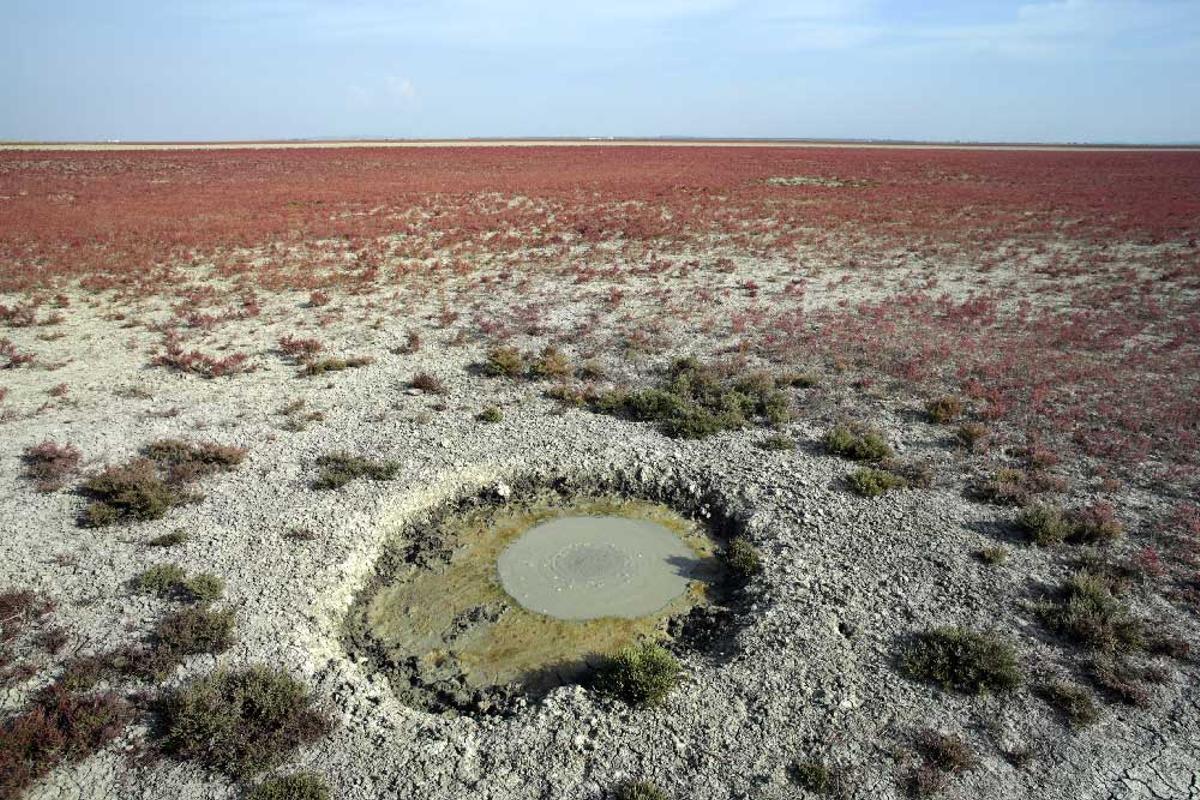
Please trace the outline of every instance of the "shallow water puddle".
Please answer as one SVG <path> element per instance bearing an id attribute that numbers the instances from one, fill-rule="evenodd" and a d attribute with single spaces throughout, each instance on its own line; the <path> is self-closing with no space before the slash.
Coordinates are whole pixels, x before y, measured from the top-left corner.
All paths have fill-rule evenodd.
<path id="1" fill-rule="evenodd" d="M 500 584 L 523 608 L 559 619 L 586 620 L 607 617 L 636 618 L 656 612 L 684 593 L 700 567 L 700 559 L 677 534 L 654 522 L 615 516 L 567 516 L 545 522 L 526 531 L 501 554 L 497 563 Z"/>
<path id="2" fill-rule="evenodd" d="M 597 654 L 608 653 L 640 637 L 660 635 L 670 617 L 704 601 L 708 583 L 715 579 L 717 568 L 713 544 L 706 531 L 666 507 L 652 503 L 614 498 L 587 498 L 564 504 L 516 504 L 477 512 L 443 523 L 441 533 L 452 547 L 448 560 L 423 569 L 411 565 L 401 570 L 369 599 L 365 609 L 367 626 L 397 662 L 416 657 L 425 680 L 462 680 L 477 688 L 517 683 L 533 689 L 569 681 Z"/>

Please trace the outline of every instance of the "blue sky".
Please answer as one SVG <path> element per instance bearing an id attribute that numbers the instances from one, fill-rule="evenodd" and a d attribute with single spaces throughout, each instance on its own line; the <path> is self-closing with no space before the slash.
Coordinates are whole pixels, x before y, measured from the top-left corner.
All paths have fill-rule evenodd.
<path id="1" fill-rule="evenodd" d="M 595 3 L 536 0 L 111 0 L 5 0 L 0 28 L 0 139 L 215 139 L 344 136 L 435 137 L 486 136 L 764 136 L 1026 141 L 1200 141 L 1200 0 L 762 0 L 604 0 Z"/>

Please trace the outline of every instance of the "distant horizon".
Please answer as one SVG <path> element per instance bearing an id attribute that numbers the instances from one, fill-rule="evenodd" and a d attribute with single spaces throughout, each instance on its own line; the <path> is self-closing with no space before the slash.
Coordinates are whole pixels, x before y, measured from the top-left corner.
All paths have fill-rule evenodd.
<path id="1" fill-rule="evenodd" d="M 1049 140 L 1045 141 L 937 139 L 789 137 L 785 136 L 698 136 L 678 135 L 638 136 L 581 136 L 577 135 L 426 137 L 377 136 L 343 136 L 331 135 L 270 138 L 188 139 L 0 139 L 0 147 L 75 146 L 115 147 L 124 146 L 153 147 L 157 146 L 184 147 L 194 145 L 198 147 L 249 145 L 329 145 L 342 143 L 359 145 L 484 144 L 553 144 L 558 143 L 600 146 L 606 144 L 708 144 L 830 146 L 846 145 L 857 146 L 997 148 L 1144 149 L 1200 149 L 1200 140 L 1154 141 Z"/>

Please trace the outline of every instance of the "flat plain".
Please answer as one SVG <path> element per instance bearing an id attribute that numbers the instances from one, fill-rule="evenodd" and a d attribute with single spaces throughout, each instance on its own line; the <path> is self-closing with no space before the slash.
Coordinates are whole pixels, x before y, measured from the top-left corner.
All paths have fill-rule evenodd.
<path id="1" fill-rule="evenodd" d="M 0 798 L 314 797 L 361 798 L 731 798 L 852 797 L 1200 798 L 1200 673 L 1192 647 L 1200 630 L 1200 152 L 1184 150 L 597 144 L 575 147 L 532 142 L 424 146 L 0 147 L 0 714 Z M 676 618 L 652 634 L 680 669 L 666 697 L 637 703 L 584 676 L 542 692 L 466 692 L 450 656 L 433 664 L 382 659 L 353 621 L 381 578 L 440 568 L 454 544 L 449 520 L 545 503 L 547 495 L 661 503 L 710 530 L 722 552 L 754 553 L 708 613 Z"/>

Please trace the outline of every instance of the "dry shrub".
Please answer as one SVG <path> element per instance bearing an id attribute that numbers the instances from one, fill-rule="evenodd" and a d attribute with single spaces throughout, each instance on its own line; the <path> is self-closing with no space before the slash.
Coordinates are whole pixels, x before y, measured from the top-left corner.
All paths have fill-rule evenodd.
<path id="1" fill-rule="evenodd" d="M 29 447 L 24 450 L 22 458 L 25 465 L 25 476 L 34 481 L 38 492 L 52 492 L 62 487 L 68 477 L 75 473 L 81 460 L 82 454 L 77 448 L 69 444 L 59 444 L 52 441 L 45 441 L 37 445 Z"/>

